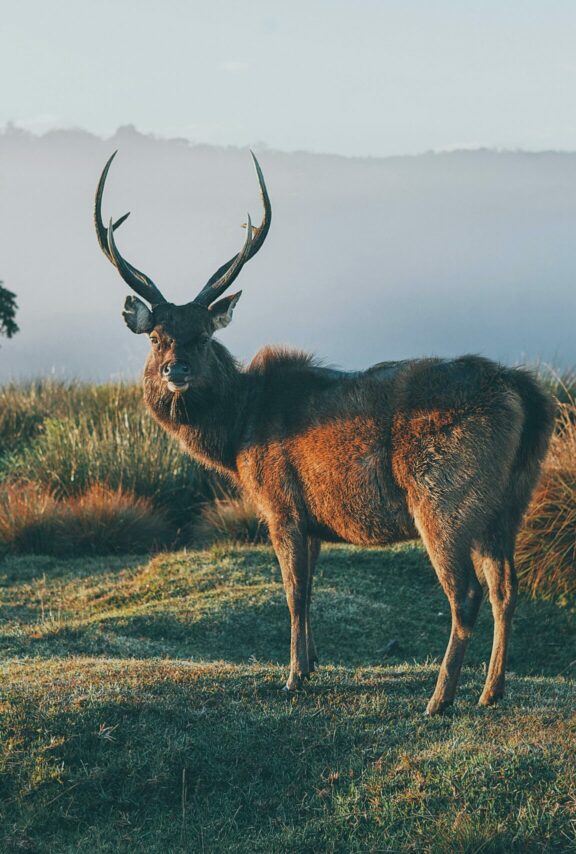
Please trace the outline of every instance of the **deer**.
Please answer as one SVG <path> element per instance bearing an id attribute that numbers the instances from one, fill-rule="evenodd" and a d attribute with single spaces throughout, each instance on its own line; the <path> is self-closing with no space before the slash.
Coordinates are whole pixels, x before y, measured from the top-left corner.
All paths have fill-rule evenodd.
<path id="1" fill-rule="evenodd" d="M 228 478 L 254 505 L 266 524 L 280 568 L 290 616 L 290 668 L 285 690 L 298 691 L 319 665 L 310 616 L 314 570 L 322 542 L 343 542 L 362 547 L 380 546 L 420 537 L 450 606 L 451 632 L 426 714 L 440 713 L 453 703 L 465 652 L 487 586 L 493 617 L 493 645 L 480 705 L 491 705 L 503 696 L 507 654 L 518 587 L 514 558 L 516 536 L 538 479 L 554 425 L 555 409 L 550 395 L 528 369 L 508 367 L 477 355 L 381 362 L 365 370 L 348 372 L 325 366 L 306 353 L 268 345 L 243 367 L 213 334 L 229 325 L 242 291 L 222 296 L 263 245 L 271 226 L 271 203 L 260 165 L 251 151 L 263 208 L 262 224 L 254 227 L 248 214 L 242 249 L 218 269 L 188 304 L 172 305 L 150 278 L 122 257 L 114 233 L 129 214 L 105 225 L 101 213 L 103 193 L 115 151 L 102 171 L 95 195 L 94 218 L 99 247 L 135 295 L 127 296 L 122 316 L 131 332 L 149 337 L 150 347 L 143 374 L 144 401 L 152 416 L 201 464 Z"/>

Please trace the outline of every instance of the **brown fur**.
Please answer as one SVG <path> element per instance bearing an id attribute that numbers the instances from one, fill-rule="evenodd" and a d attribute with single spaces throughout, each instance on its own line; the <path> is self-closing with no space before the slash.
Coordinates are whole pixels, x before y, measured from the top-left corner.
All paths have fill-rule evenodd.
<path id="1" fill-rule="evenodd" d="M 156 341 L 145 367 L 145 400 L 155 418 L 199 461 L 227 475 L 250 496 L 267 522 L 281 568 L 291 617 L 291 664 L 287 687 L 293 690 L 317 667 L 309 616 L 313 569 L 321 540 L 343 541 L 363 546 L 386 544 L 420 534 L 451 606 L 452 632 L 428 712 L 435 713 L 452 702 L 468 638 L 471 634 L 482 596 L 479 578 L 486 579 L 494 618 L 494 647 L 481 702 L 487 704 L 502 696 L 507 646 L 517 586 L 513 557 L 516 534 L 535 485 L 553 427 L 553 403 L 532 376 L 471 355 L 450 361 L 431 359 L 379 364 L 364 372 L 346 373 L 324 368 L 304 354 L 269 347 L 261 351 L 246 370 L 240 368 L 225 348 L 210 337 L 213 330 L 228 323 L 237 295 L 207 308 L 194 304 L 154 306 L 152 336 Z M 189 365 L 187 389 L 181 393 L 169 391 L 161 369 L 176 362 Z"/>

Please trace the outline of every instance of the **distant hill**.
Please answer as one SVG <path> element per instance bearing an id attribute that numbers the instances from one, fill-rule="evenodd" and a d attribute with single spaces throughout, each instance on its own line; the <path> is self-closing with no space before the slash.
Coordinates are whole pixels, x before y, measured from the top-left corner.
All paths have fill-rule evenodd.
<path id="1" fill-rule="evenodd" d="M 473 351 L 510 362 L 543 360 L 566 366 L 576 365 L 576 154 L 470 151 L 379 159 L 259 151 L 271 195 L 274 217 L 267 244 L 237 280 L 244 292 L 232 326 L 220 336 L 239 357 L 247 359 L 265 342 L 282 342 L 318 352 L 329 362 L 356 368 L 376 361 L 435 353 L 444 356 Z M 110 176 L 104 217 L 133 212 L 117 236 L 124 255 L 148 273 L 175 303 L 191 300 L 212 272 L 241 245 L 247 209 L 257 222 L 261 211 L 249 152 L 144 136 L 127 126 L 106 141 L 81 131 L 59 131 L 36 137 L 9 126 L 0 136 L 0 277 L 18 296 L 20 334 L 0 348 L 0 379 L 47 374 L 85 378 L 133 377 L 140 371 L 148 344 L 125 329 L 120 312 L 128 290 L 98 249 L 92 223 L 92 197 L 101 168 L 112 150 L 120 148 Z"/>

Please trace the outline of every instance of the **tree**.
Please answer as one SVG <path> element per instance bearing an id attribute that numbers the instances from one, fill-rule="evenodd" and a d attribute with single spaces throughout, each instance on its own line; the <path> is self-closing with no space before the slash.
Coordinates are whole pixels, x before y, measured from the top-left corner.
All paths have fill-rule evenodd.
<path id="1" fill-rule="evenodd" d="M 2 282 L 0 282 L 0 335 L 4 335 L 9 339 L 18 332 L 19 328 L 15 321 L 16 310 L 17 308 L 16 295 L 4 287 Z"/>

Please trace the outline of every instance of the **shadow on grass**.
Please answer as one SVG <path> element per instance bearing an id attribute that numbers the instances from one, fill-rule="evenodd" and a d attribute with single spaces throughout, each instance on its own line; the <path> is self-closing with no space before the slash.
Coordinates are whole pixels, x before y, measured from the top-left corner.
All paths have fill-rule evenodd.
<path id="1" fill-rule="evenodd" d="M 3 588 L 15 584 L 24 584 L 39 578 L 54 579 L 72 577 L 80 579 L 107 574 L 119 573 L 143 564 L 147 559 L 141 555 L 114 555 L 103 558 L 98 556 L 78 558 L 61 558 L 48 555 L 13 555 L 0 557 L 0 579 Z"/>
<path id="2" fill-rule="evenodd" d="M 3 731 L 12 746 L 0 766 L 0 814 L 5 850 L 24 849 L 26 839 L 46 851 L 208 850 L 245 851 L 381 850 L 383 833 L 391 850 L 438 850 L 508 851 L 544 850 L 548 840 L 569 832 L 570 815 L 563 808 L 547 809 L 552 801 L 567 804 L 571 782 L 563 755 L 570 738 L 570 703 L 561 686 L 548 715 L 545 705 L 553 687 L 549 680 L 513 677 L 511 687 L 517 709 L 513 718 L 504 709 L 484 711 L 461 702 L 456 714 L 425 721 L 421 705 L 434 678 L 433 667 L 411 667 L 392 673 L 378 668 L 358 674 L 336 666 L 300 695 L 287 697 L 277 690 L 278 668 L 192 665 L 177 662 L 77 659 L 50 663 L 29 661 L 11 665 L 0 712 Z M 472 846 L 462 846 L 454 816 L 460 811 L 475 818 L 467 828 Z M 478 689 L 476 678 L 466 680 L 465 694 Z"/>
<path id="3" fill-rule="evenodd" d="M 124 562 L 133 569 L 128 589 L 116 593 L 112 579 L 109 592 L 93 600 L 89 614 L 78 612 L 57 616 L 57 590 L 46 604 L 57 617 L 37 623 L 37 605 L 29 615 L 21 602 L 3 613 L 15 622 L 0 634 L 0 646 L 6 655 L 45 657 L 78 655 L 135 658 L 166 657 L 196 661 L 263 662 L 287 662 L 289 653 L 289 620 L 277 564 L 268 549 L 233 550 L 204 558 L 203 564 L 195 554 L 157 557 L 144 567 Z M 411 545 L 395 549 L 366 551 L 347 548 L 327 548 L 322 554 L 316 575 L 313 608 L 313 625 L 322 663 L 355 667 L 441 659 L 450 628 L 449 607 L 422 549 Z M 515 618 L 509 670 L 521 674 L 573 674 L 576 642 L 576 619 L 569 609 L 550 603 L 521 597 Z M 477 666 L 488 661 L 492 640 L 492 622 L 488 602 L 484 603 L 466 659 L 468 665 Z M 89 586 L 96 583 L 85 563 L 81 580 Z M 386 656 L 386 648 L 391 640 L 398 641 L 394 656 Z M 120 564 L 107 562 L 107 572 L 118 570 Z"/>

